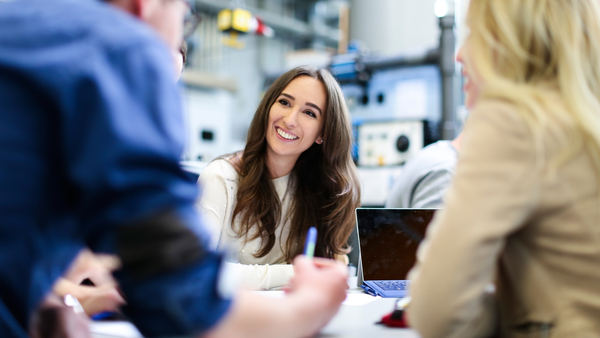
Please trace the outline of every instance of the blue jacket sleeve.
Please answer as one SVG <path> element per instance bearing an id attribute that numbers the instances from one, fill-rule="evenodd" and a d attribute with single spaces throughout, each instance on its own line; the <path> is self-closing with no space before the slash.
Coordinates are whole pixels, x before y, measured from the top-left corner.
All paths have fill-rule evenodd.
<path id="1" fill-rule="evenodd" d="M 61 111 L 64 115 L 62 119 L 62 145 L 64 157 L 80 220 L 84 227 L 87 244 L 96 249 L 114 253 L 114 230 L 118 225 L 170 208 L 191 209 L 198 192 L 196 185 L 187 178 L 178 163 L 184 144 L 184 128 L 180 102 L 170 66 L 172 61 L 160 45 L 144 44 L 122 50 L 100 53 L 88 60 L 82 73 L 71 86 L 74 90 L 60 93 L 65 96 L 59 102 L 67 102 Z M 187 222 L 201 234 L 194 219 Z"/>
<path id="2" fill-rule="evenodd" d="M 130 248 L 123 270 L 116 275 L 128 299 L 128 314 L 146 336 L 202 332 L 216 323 L 228 309 L 229 300 L 221 298 L 216 291 L 221 257 L 207 250 L 199 253 L 207 238 L 193 207 L 198 191 L 195 182 L 189 180 L 178 164 L 183 149 L 185 134 L 179 96 L 175 84 L 169 55 L 160 44 L 144 43 L 127 48 L 101 49 L 82 64 L 80 74 L 69 86 L 75 90 L 61 92 L 61 143 L 64 165 L 67 169 L 73 199 L 86 243 L 95 251 L 119 252 L 119 233 L 129 228 L 129 240 L 125 241 L 125 249 Z M 170 245 L 171 250 L 176 239 L 195 250 L 193 255 L 185 256 L 185 251 L 180 251 L 176 259 L 161 257 L 162 269 L 149 271 L 135 267 L 152 265 L 154 251 L 161 252 L 161 245 Z M 165 212 L 176 218 L 179 225 L 173 232 L 168 223 L 156 221 L 151 226 L 159 231 L 146 231 L 140 220 L 148 220 Z M 140 237 L 131 236 L 133 223 L 138 225 Z M 161 236 L 160 231 L 170 232 L 167 236 Z"/>

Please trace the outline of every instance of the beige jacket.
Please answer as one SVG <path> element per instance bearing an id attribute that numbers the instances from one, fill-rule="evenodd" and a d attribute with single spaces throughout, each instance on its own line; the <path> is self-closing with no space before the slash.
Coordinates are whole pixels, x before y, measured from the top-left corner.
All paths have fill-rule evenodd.
<path id="1" fill-rule="evenodd" d="M 446 208 L 437 214 L 427 233 L 426 240 L 419 249 L 419 261 L 410 274 L 412 302 L 407 313 L 410 323 L 424 337 L 555 337 L 600 337 L 600 217 L 599 178 L 590 156 L 583 150 L 559 168 L 554 175 L 546 169 L 536 165 L 535 147 L 532 134 L 513 107 L 505 103 L 487 101 L 479 104 L 473 111 L 466 127 L 455 180 L 446 197 Z M 561 149 L 552 127 L 542 129 L 546 163 L 556 159 Z M 496 285 L 495 294 L 486 291 L 491 283 Z M 562 109 L 558 99 L 553 109 Z"/>

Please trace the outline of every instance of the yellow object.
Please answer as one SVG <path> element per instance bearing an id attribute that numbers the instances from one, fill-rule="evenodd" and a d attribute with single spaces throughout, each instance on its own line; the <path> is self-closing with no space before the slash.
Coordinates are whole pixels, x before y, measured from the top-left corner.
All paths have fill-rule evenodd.
<path id="1" fill-rule="evenodd" d="M 222 41 L 222 43 L 226 46 L 233 48 L 242 49 L 246 46 L 243 42 L 237 40 L 237 37 L 238 33 L 234 31 L 230 31 L 229 36 L 223 36 Z"/>
<path id="2" fill-rule="evenodd" d="M 222 31 L 226 31 L 230 29 L 231 29 L 232 23 L 232 19 L 231 10 L 227 9 L 224 9 L 218 13 L 218 18 L 217 25 L 219 30 Z"/>
<path id="3" fill-rule="evenodd" d="M 242 9 L 238 8 L 233 11 L 233 23 L 232 27 L 235 31 L 247 33 L 250 29 L 250 24 L 252 15 L 249 11 Z"/>
<path id="4" fill-rule="evenodd" d="M 225 9 L 219 12 L 217 25 L 219 30 L 224 32 L 228 32 L 247 33 L 250 29 L 252 14 L 247 10 L 240 8 L 232 9 Z"/>

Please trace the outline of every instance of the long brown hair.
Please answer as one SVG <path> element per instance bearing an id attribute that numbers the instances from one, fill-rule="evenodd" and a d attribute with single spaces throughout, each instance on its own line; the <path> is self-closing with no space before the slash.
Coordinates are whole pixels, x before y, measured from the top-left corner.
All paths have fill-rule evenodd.
<path id="1" fill-rule="evenodd" d="M 267 142 L 266 137 L 270 109 L 287 85 L 299 76 L 309 76 L 322 82 L 326 91 L 327 101 L 324 117 L 322 144 L 314 144 L 300 155 L 291 173 L 288 188 L 293 187 L 295 191 L 288 191 L 288 196 L 292 197 L 291 206 L 291 228 L 284 252 L 287 262 L 291 262 L 296 255 L 301 253 L 302 245 L 309 228 L 314 225 L 318 231 L 317 245 L 315 251 L 316 256 L 331 258 L 348 251 L 346 244 L 355 223 L 355 208 L 359 206 L 360 196 L 360 186 L 355 166 L 351 157 L 352 134 L 350 118 L 343 94 L 337 82 L 327 70 L 303 66 L 295 68 L 280 76 L 270 87 L 265 94 L 256 112 L 249 128 L 246 147 L 240 160 L 235 166 L 239 174 L 239 183 L 236 203 L 232 218 L 232 227 L 240 237 L 244 236 L 249 241 L 262 238 L 262 246 L 255 256 L 263 257 L 269 253 L 275 244 L 276 240 L 275 232 L 280 221 L 285 222 L 282 218 L 281 203 L 274 186 L 266 161 Z M 234 221 L 239 214 L 241 220 L 239 228 L 234 228 Z"/>

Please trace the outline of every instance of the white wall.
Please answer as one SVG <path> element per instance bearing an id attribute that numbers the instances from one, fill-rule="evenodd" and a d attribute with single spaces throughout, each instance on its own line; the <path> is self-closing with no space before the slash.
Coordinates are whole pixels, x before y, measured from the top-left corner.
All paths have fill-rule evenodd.
<path id="1" fill-rule="evenodd" d="M 233 123 L 236 117 L 232 115 L 235 99 L 234 94 L 222 89 L 203 89 L 195 87 L 186 87 L 183 92 L 184 110 L 186 114 L 187 136 L 188 140 L 183 158 L 185 160 L 200 160 L 208 162 L 221 155 L 239 150 L 243 148 L 243 142 L 235 137 L 235 132 Z M 201 131 L 209 131 L 213 133 L 213 140 L 203 140 L 201 137 Z"/>
<path id="2" fill-rule="evenodd" d="M 468 33 L 468 30 L 465 23 L 466 16 L 468 8 L 470 1 L 468 0 L 456 0 L 455 5 L 456 9 L 455 10 L 456 21 L 457 31 L 457 37 L 458 37 L 457 41 L 458 47 L 463 43 Z"/>
<path id="3" fill-rule="evenodd" d="M 375 54 L 390 55 L 412 50 L 434 48 L 439 44 L 439 34 L 438 19 L 434 13 L 434 4 L 436 0 L 351 0 L 350 31 L 350 38 L 363 41 Z"/>

